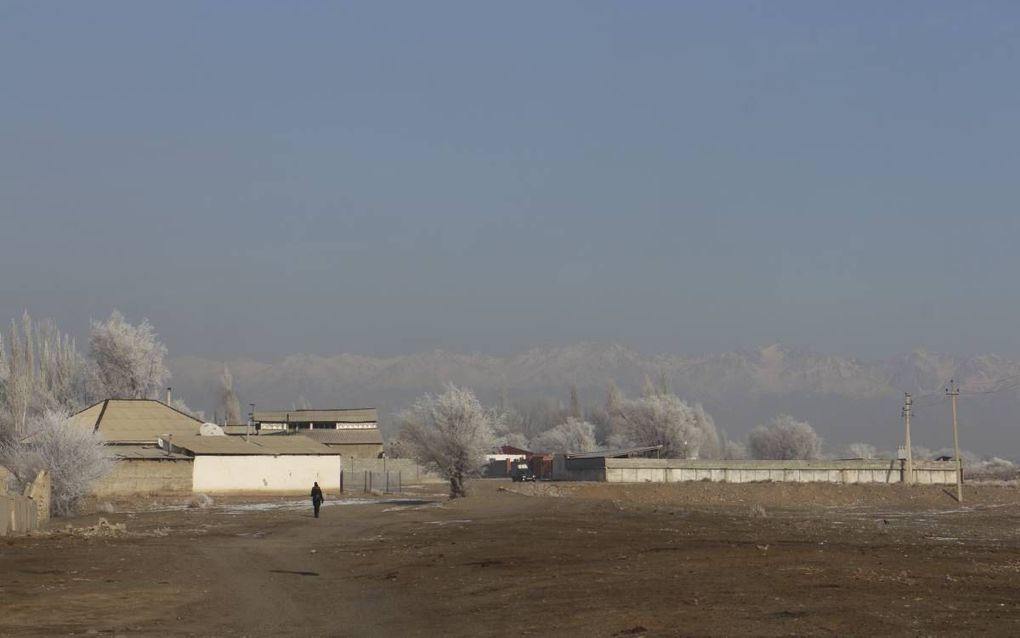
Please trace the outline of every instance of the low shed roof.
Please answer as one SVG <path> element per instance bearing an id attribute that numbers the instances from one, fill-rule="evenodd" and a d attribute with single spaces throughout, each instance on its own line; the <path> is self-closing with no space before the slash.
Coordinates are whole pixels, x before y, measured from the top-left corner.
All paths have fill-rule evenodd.
<path id="1" fill-rule="evenodd" d="M 326 445 L 383 445 L 383 440 L 378 428 L 368 428 L 364 429 L 340 429 L 300 430 L 299 435 Z"/>
<path id="2" fill-rule="evenodd" d="M 194 436 L 179 439 L 175 437 L 172 442 L 173 446 L 197 455 L 335 455 L 341 452 L 301 436 L 264 436 L 252 437 L 246 442 L 243 437 L 201 436 Z"/>
<path id="3" fill-rule="evenodd" d="M 625 458 L 645 456 L 662 448 L 661 444 L 656 446 L 651 446 L 622 449 L 607 450 L 585 453 L 567 454 L 565 458 L 572 459 L 599 458 Z"/>
<path id="4" fill-rule="evenodd" d="M 168 453 L 164 450 L 156 446 L 117 445 L 109 446 L 109 448 L 117 459 L 126 460 L 186 460 L 190 461 L 191 457 L 178 453 Z"/>
<path id="5" fill-rule="evenodd" d="M 203 422 L 158 400 L 138 399 L 107 399 L 91 406 L 74 415 L 69 419 L 72 424 L 93 429 L 105 440 L 112 443 L 128 443 L 151 444 L 159 437 L 173 434 L 175 438 L 197 434 Z"/>

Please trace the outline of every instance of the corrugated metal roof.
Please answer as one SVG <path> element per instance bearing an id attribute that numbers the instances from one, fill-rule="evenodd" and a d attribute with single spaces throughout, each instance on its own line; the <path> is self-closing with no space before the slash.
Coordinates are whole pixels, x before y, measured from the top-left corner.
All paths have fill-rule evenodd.
<path id="1" fill-rule="evenodd" d="M 295 410 L 285 411 L 269 411 L 255 412 L 254 421 L 262 423 L 281 423 L 288 422 L 292 423 L 315 422 L 358 423 L 371 423 L 378 422 L 377 410 L 373 408 L 364 408 L 360 409 Z"/>
<path id="2" fill-rule="evenodd" d="M 186 450 L 196 455 L 334 455 L 340 452 L 304 437 L 296 436 L 267 436 L 251 437 L 247 443 L 243 437 L 232 436 L 224 437 L 193 436 L 179 439 L 175 437 L 173 441 L 174 447 Z"/>
<path id="3" fill-rule="evenodd" d="M 378 428 L 368 428 L 364 429 L 341 429 L 299 430 L 299 435 L 326 445 L 382 445 L 383 441 Z"/>
<path id="4" fill-rule="evenodd" d="M 108 447 L 113 453 L 116 458 L 128 460 L 172 460 L 176 461 L 181 460 L 190 461 L 191 457 L 183 454 L 175 453 L 168 454 L 164 449 L 154 446 L 112 445 Z"/>
<path id="5" fill-rule="evenodd" d="M 597 451 L 586 453 L 566 454 L 566 459 L 604 458 L 623 458 L 645 454 L 662 449 L 661 445 L 651 446 L 622 449 Z"/>
<path id="6" fill-rule="evenodd" d="M 71 423 L 84 427 L 94 428 L 105 441 L 113 443 L 154 443 L 158 437 L 172 434 L 176 438 L 198 434 L 202 422 L 159 401 L 143 399 L 135 400 L 109 399 L 89 407 L 71 417 Z"/>

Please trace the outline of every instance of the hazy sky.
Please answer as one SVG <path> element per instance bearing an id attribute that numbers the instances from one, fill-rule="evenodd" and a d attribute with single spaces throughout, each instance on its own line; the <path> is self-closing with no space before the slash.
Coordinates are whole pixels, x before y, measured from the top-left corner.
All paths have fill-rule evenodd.
<path id="1" fill-rule="evenodd" d="M 28 310 L 78 332 L 113 308 L 154 323 L 174 354 L 273 356 L 289 352 L 386 354 L 440 348 L 501 353 L 543 344 L 612 340 L 644 351 L 709 352 L 775 342 L 872 357 L 922 347 L 935 351 L 1020 353 L 1020 214 L 1020 4 L 1013 2 L 365 2 L 357 3 L 7 2 L 0 7 L 0 320 Z"/>

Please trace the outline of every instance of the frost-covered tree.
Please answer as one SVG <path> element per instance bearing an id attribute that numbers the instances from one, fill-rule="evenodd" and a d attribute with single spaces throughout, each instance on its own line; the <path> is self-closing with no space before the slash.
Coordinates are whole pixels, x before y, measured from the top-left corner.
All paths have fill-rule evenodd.
<path id="1" fill-rule="evenodd" d="M 740 460 L 748 458 L 748 451 L 746 446 L 742 442 L 731 440 L 727 438 L 723 443 L 722 458 L 733 460 Z"/>
<path id="2" fill-rule="evenodd" d="M 0 334 L 0 440 L 9 440 L 15 436 L 27 434 L 29 420 L 47 410 L 56 409 L 70 412 L 83 406 L 88 399 L 86 392 L 86 364 L 76 348 L 74 340 L 60 332 L 53 320 L 44 320 L 36 325 L 26 311 L 20 324 L 12 321 L 8 333 L 9 352 Z"/>
<path id="3" fill-rule="evenodd" d="M 655 393 L 641 398 L 620 401 L 616 410 L 621 430 L 611 438 L 616 444 L 625 443 L 644 446 L 663 445 L 661 455 L 668 458 L 714 458 L 720 455 L 720 443 L 718 433 L 713 420 L 700 404 L 689 405 L 674 395 Z"/>
<path id="4" fill-rule="evenodd" d="M 495 445 L 498 447 L 507 446 L 516 448 L 522 450 L 531 450 L 531 445 L 529 439 L 525 436 L 517 432 L 505 432 L 501 433 L 497 433 Z"/>
<path id="5" fill-rule="evenodd" d="M 202 421 L 206 421 L 206 415 L 204 411 L 191 408 L 182 398 L 176 398 L 176 397 L 171 400 L 170 406 L 178 411 L 191 416 Z"/>
<path id="6" fill-rule="evenodd" d="M 471 390 L 450 384 L 441 395 L 427 394 L 419 398 L 412 407 L 398 415 L 398 421 L 401 425 L 400 437 L 402 444 L 417 461 L 450 481 L 450 498 L 465 497 L 464 476 L 484 465 L 486 454 L 492 450 L 496 442 L 495 428 L 500 417 L 493 412 L 483 408 Z"/>
<path id="7" fill-rule="evenodd" d="M 72 425 L 68 422 L 66 413 L 55 411 L 47 411 L 31 420 L 29 426 L 31 434 L 26 437 L 0 445 L 0 463 L 11 471 L 16 481 L 15 488 L 19 489 L 34 479 L 40 470 L 47 470 L 51 480 L 51 513 L 56 516 L 72 515 L 78 513 L 95 483 L 110 471 L 113 462 L 108 447 L 104 445 L 102 439 L 89 428 Z"/>
<path id="8" fill-rule="evenodd" d="M 530 443 L 535 451 L 557 453 L 580 453 L 593 451 L 597 449 L 594 425 L 576 418 L 570 417 L 567 421 L 543 433 Z"/>
<path id="9" fill-rule="evenodd" d="M 146 319 L 136 326 L 128 323 L 120 312 L 115 310 L 107 321 L 93 322 L 89 340 L 90 355 L 94 365 L 96 394 L 104 398 L 158 398 L 170 377 L 170 373 L 163 361 L 168 349 L 160 342 L 152 325 Z"/>
<path id="10" fill-rule="evenodd" d="M 780 415 L 766 425 L 757 426 L 748 436 L 748 447 L 752 458 L 759 459 L 789 460 L 796 459 L 808 460 L 820 458 L 822 441 L 811 425 L 806 422 L 799 421 L 787 415 Z"/>
<path id="11" fill-rule="evenodd" d="M 239 401 L 234 389 L 234 384 L 233 377 L 227 365 L 225 363 L 220 379 L 221 408 L 223 412 L 226 424 L 237 424 L 241 423 L 241 410 Z"/>
<path id="12" fill-rule="evenodd" d="M 858 459 L 871 459 L 876 458 L 876 447 L 873 445 L 865 443 L 853 443 L 848 445 L 845 451 L 845 455 L 847 458 Z"/>

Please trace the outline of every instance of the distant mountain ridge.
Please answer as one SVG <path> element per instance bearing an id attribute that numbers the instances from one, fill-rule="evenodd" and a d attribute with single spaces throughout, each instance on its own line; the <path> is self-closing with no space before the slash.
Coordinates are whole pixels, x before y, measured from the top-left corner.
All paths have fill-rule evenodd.
<path id="1" fill-rule="evenodd" d="M 241 402 L 254 402 L 263 407 L 285 409 L 303 402 L 326 407 L 377 405 L 384 416 L 405 406 L 420 393 L 439 390 L 447 381 L 470 387 L 489 403 L 502 394 L 518 401 L 540 396 L 565 397 L 568 387 L 576 385 L 586 403 L 600 402 L 609 383 L 615 383 L 625 392 L 635 394 L 645 380 L 667 375 L 676 393 L 685 399 L 704 403 L 723 423 L 739 433 L 781 411 L 798 412 L 803 419 L 822 414 L 821 432 L 826 429 L 824 421 L 853 422 L 851 415 L 833 416 L 830 409 L 880 415 L 895 424 L 898 404 L 906 391 L 921 397 L 940 397 L 951 378 L 976 399 L 987 396 L 1003 409 L 988 418 L 1012 426 L 1019 392 L 1010 383 L 1020 387 L 1020 361 L 994 355 L 958 356 L 917 351 L 876 360 L 821 354 L 776 344 L 755 349 L 696 356 L 670 355 L 643 355 L 617 344 L 583 343 L 568 346 L 535 348 L 507 357 L 434 351 L 391 357 L 342 354 L 333 356 L 291 355 L 270 363 L 243 359 L 228 361 Z M 211 414 L 217 402 L 217 379 L 225 362 L 191 356 L 170 360 L 174 387 L 193 405 Z M 866 437 L 847 437 L 836 427 L 840 439 L 862 440 Z M 880 431 L 888 438 L 890 426 Z"/>

